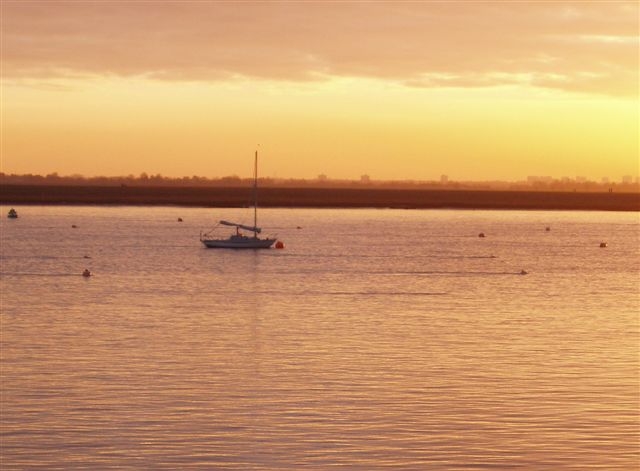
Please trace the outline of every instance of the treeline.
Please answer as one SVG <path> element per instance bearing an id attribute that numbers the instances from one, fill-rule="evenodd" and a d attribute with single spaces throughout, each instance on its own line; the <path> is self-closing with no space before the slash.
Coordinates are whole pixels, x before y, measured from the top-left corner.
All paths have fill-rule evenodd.
<path id="1" fill-rule="evenodd" d="M 43 185 L 86 186 L 122 186 L 124 185 L 141 186 L 210 186 L 215 183 L 231 186 L 236 186 L 242 182 L 241 177 L 233 176 L 216 179 L 210 179 L 205 177 L 197 176 L 175 178 L 162 176 L 161 174 L 150 175 L 146 173 L 142 173 L 138 176 L 131 175 L 110 177 L 104 176 L 87 177 L 80 175 L 60 176 L 57 172 L 46 175 L 28 174 L 7 174 L 0 172 L 0 183 L 10 184 Z"/>
<path id="2" fill-rule="evenodd" d="M 358 180 L 340 180 L 323 177 L 316 179 L 279 179 L 264 177 L 259 179 L 259 187 L 288 188 L 361 188 L 400 189 L 469 190 L 580 192 L 607 192 L 640 193 L 640 185 L 637 181 L 624 183 L 604 183 L 591 181 L 557 180 L 530 182 L 526 181 L 518 182 L 491 181 L 487 182 L 429 181 L 406 180 L 400 181 L 380 181 L 367 178 Z M 133 175 L 110 177 L 103 176 L 87 177 L 81 175 L 61 176 L 56 173 L 46 175 L 22 174 L 6 174 L 0 171 L 0 185 L 88 186 L 151 187 L 250 187 L 254 179 L 235 176 L 227 176 L 219 178 L 210 178 L 199 176 L 172 177 L 142 173 L 138 176 Z"/>

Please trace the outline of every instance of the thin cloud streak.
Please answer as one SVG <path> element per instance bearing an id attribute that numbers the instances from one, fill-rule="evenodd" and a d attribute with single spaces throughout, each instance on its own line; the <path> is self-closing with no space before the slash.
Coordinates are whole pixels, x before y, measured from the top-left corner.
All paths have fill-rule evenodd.
<path id="1" fill-rule="evenodd" d="M 76 75 L 135 76 L 174 81 L 224 81 L 239 77 L 283 81 L 314 81 L 337 77 L 362 77 L 397 81 L 411 87 L 481 87 L 516 84 L 612 95 L 633 95 L 638 93 L 638 2 L 545 2 L 519 3 L 498 2 L 396 3 L 254 2 L 233 3 L 227 2 L 28 2 L 6 1 L 2 5 L 2 71 L 4 79 L 35 79 L 64 78 Z"/>

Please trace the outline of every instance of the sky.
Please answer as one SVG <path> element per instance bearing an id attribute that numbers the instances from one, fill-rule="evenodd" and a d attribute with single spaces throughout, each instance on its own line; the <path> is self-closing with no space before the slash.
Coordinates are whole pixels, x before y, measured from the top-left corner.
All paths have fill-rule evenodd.
<path id="1" fill-rule="evenodd" d="M 636 1 L 493 1 L 359 1 L 75 1 L 0 0 L 0 34 L 0 170 L 5 173 L 116 176 L 147 174 L 214 177 L 252 175 L 253 151 L 259 149 L 261 177 L 313 179 L 322 174 L 335 179 L 414 180 L 439 180 L 444 173 L 452 180 L 522 180 L 529 175 L 620 180 L 623 175 L 639 176 L 639 109 L 640 3 Z"/>

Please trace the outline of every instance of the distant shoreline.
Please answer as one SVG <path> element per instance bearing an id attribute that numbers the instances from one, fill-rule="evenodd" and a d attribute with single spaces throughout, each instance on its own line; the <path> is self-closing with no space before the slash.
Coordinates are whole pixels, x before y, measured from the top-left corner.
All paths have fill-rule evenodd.
<path id="1" fill-rule="evenodd" d="M 259 207 L 319 208 L 387 208 L 410 209 L 484 209 L 507 210 L 574 210 L 597 211 L 640 211 L 640 193 L 635 193 L 474 190 L 394 189 L 368 188 L 302 188 L 267 187 L 259 189 Z M 251 189 L 235 187 L 90 186 L 89 186 L 4 184 L 0 186 L 0 205 L 167 205 L 191 207 L 245 207 L 251 205 Z"/>

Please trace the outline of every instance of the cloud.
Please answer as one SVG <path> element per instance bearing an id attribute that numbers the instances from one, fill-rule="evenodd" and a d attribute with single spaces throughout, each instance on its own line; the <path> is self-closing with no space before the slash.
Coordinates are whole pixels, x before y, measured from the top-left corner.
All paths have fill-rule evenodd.
<path id="1" fill-rule="evenodd" d="M 2 78 L 40 79 L 66 77 L 70 74 L 133 76 L 143 76 L 156 79 L 212 81 L 246 77 L 270 80 L 300 81 L 321 80 L 335 75 L 388 79 L 415 86 L 454 86 L 469 87 L 521 83 L 553 88 L 618 95 L 638 93 L 638 2 L 534 2 L 530 3 L 482 2 L 254 2 L 41 2 L 5 0 L 2 4 Z"/>

